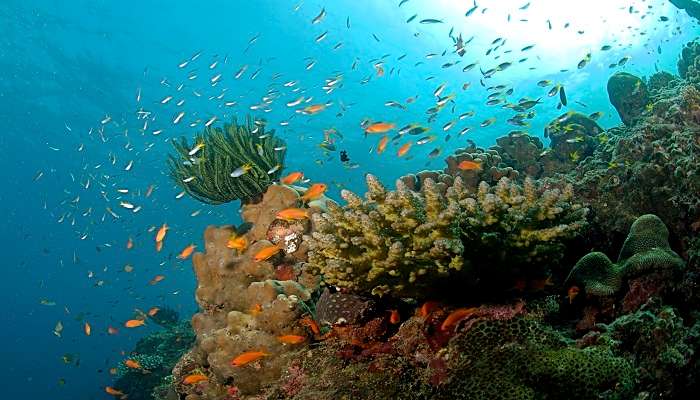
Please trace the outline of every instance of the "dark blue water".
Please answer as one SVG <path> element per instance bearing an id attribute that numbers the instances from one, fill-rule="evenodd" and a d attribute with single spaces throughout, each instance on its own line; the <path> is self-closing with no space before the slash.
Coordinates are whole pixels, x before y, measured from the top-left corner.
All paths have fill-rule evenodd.
<path id="1" fill-rule="evenodd" d="M 428 168 L 443 168 L 443 158 L 469 141 L 489 147 L 497 137 L 517 128 L 505 123 L 513 111 L 486 106 L 487 86 L 506 85 L 513 88 L 512 102 L 522 97 L 542 98 L 528 132 L 541 137 L 544 125 L 565 111 L 605 112 L 599 123 L 606 128 L 620 123 L 604 89 L 608 76 L 617 69 L 648 76 L 659 68 L 673 72 L 680 47 L 699 33 L 697 24 L 664 1 L 595 1 L 564 7 L 557 1 L 536 1 L 521 11 L 526 1 L 481 1 L 479 13 L 464 17 L 471 2 L 412 0 L 398 7 L 398 1 L 211 1 L 204 3 L 188 1 L 42 1 L 4 0 L 0 6 L 0 95 L 2 199 L 5 220 L 1 227 L 5 252 L 1 298 L 4 309 L 1 354 L 4 381 L 3 398 L 105 399 L 104 387 L 114 382 L 107 371 L 121 362 L 140 337 L 161 328 L 151 324 L 133 331 L 121 326 L 138 309 L 167 305 L 188 317 L 195 309 L 193 294 L 195 283 L 189 260 L 179 261 L 174 256 L 189 243 L 201 244 L 202 230 L 209 224 L 239 223 L 238 203 L 212 207 L 187 198 L 175 199 L 180 190 L 168 179 L 165 161 L 171 138 L 194 135 L 214 115 L 221 121 L 250 114 L 266 120 L 288 144 L 285 171 L 302 170 L 315 181 L 332 183 L 330 195 L 336 198 L 340 187 L 363 192 L 363 174 L 373 173 L 389 184 L 400 175 Z M 414 146 L 404 158 L 395 156 L 401 141 L 379 156 L 373 149 L 381 136 L 365 137 L 359 124 L 365 118 L 396 123 L 397 127 L 416 122 L 431 127 L 434 142 Z M 445 82 L 444 95 L 455 94 L 455 101 L 428 125 L 425 110 L 435 103 L 434 90 Z M 303 94 L 312 103 L 333 103 L 318 115 L 304 116 L 285 105 Z M 343 135 L 334 145 L 347 152 L 352 162 L 341 164 L 337 153 L 320 149 L 324 130 L 334 128 Z M 547 88 L 536 86 L 541 79 L 565 86 L 570 106 L 557 110 L 558 98 L 546 97 Z M 152 227 L 171 226 L 163 252 L 155 252 Z M 452 37 L 474 38 L 463 58 L 454 54 Z M 250 109 L 271 91 L 280 96 L 263 111 Z M 325 82 L 342 75 L 342 86 L 328 95 L 323 89 Z M 480 73 L 505 62 L 514 64 L 486 80 Z M 498 37 L 507 40 L 500 48 L 484 55 Z M 119 205 L 124 200 L 142 208 L 136 213 Z M 324 8 L 328 15 L 316 25 L 310 21 Z M 592 60 L 581 70 L 576 66 L 590 51 Z M 171 123 L 179 109 L 187 113 L 178 125 Z M 52 332 L 59 321 L 65 326 L 60 338 Z M 624 66 L 608 67 L 627 55 L 631 58 Z M 156 285 L 147 284 L 158 273 L 167 277 Z M 109 325 L 121 327 L 118 335 L 107 335 Z M 478 125 L 493 116 L 497 121 L 484 129 Z M 470 110 L 477 115 L 460 121 L 457 116 Z M 401 102 L 407 109 L 385 106 L 387 101 Z M 458 123 L 446 133 L 441 127 L 455 119 Z M 85 321 L 93 327 L 90 337 L 82 332 Z M 427 18 L 441 19 L 441 24 L 418 23 Z M 135 241 L 134 250 L 125 249 L 129 236 Z M 465 73 L 461 69 L 475 61 L 479 65 Z M 245 65 L 249 66 L 238 80 L 233 76 Z M 468 125 L 472 131 L 460 137 L 457 133 Z M 442 154 L 431 159 L 428 155 L 438 147 Z M 143 195 L 151 184 L 155 188 L 150 198 Z M 376 63 L 381 62 L 384 76 L 377 74 Z M 168 95 L 176 96 L 169 103 L 160 103 Z M 212 87 L 212 78 L 221 73 L 218 83 Z"/>

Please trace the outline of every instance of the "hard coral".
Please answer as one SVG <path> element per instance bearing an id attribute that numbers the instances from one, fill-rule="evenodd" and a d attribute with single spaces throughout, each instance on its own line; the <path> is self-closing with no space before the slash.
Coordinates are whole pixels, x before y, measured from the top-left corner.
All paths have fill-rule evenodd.
<path id="1" fill-rule="evenodd" d="M 604 253 L 597 252 L 589 253 L 576 263 L 567 280 L 568 285 L 576 285 L 585 290 L 587 294 L 597 296 L 610 296 L 619 291 L 624 280 L 643 274 L 663 270 L 672 270 L 681 268 L 685 263 L 670 247 L 668 241 L 668 230 L 661 220 L 655 215 L 648 214 L 640 217 L 633 223 L 628 236 L 620 252 L 617 263 L 613 263 Z"/>
<path id="2" fill-rule="evenodd" d="M 544 274 L 545 269 L 559 259 L 564 241 L 577 235 L 584 226 L 586 210 L 572 201 L 570 190 L 541 190 L 529 179 L 522 187 L 503 177 L 495 187 L 482 182 L 475 194 L 469 190 L 458 176 L 443 195 L 432 180 L 427 179 L 419 192 L 411 191 L 399 180 L 396 191 L 388 191 L 370 174 L 367 178 L 369 190 L 366 201 L 346 190 L 342 194 L 348 204 L 344 207 L 332 206 L 327 213 L 317 214 L 314 219 L 315 228 L 309 240 L 309 263 L 317 267 L 328 284 L 343 287 L 359 293 L 380 295 L 389 294 L 399 297 L 425 297 L 444 278 L 461 270 L 466 266 L 467 280 L 473 285 L 481 279 L 497 276 L 534 263 L 529 272 Z"/>
<path id="3" fill-rule="evenodd" d="M 317 214 L 313 216 L 314 231 L 308 239 L 310 264 L 320 269 L 326 283 L 350 289 L 360 293 L 380 295 L 391 293 L 397 296 L 418 296 L 437 278 L 446 277 L 450 270 L 461 270 L 463 247 L 459 237 L 458 222 L 459 206 L 454 198 L 448 200 L 437 191 L 432 180 L 427 180 L 420 192 L 413 192 L 400 183 L 396 191 L 388 191 L 373 175 L 367 175 L 368 192 L 365 200 L 346 190 L 340 194 L 347 202 L 346 206 L 329 205 L 328 213 Z"/>
<path id="4" fill-rule="evenodd" d="M 596 398 L 604 395 L 608 398 L 625 398 L 634 387 L 634 372 L 630 364 L 603 348 L 578 349 L 568 346 L 565 338 L 555 331 L 528 317 L 516 317 L 511 319 L 499 320 L 484 319 L 477 322 L 450 342 L 448 349 L 448 366 L 454 373 L 451 378 L 439 388 L 438 399 L 522 399 L 553 398 L 585 399 Z"/>
<path id="5" fill-rule="evenodd" d="M 265 134 L 263 124 L 255 123 L 249 117 L 245 125 L 238 125 L 235 120 L 221 128 L 215 127 L 208 127 L 197 135 L 191 145 L 184 137 L 179 141 L 172 141 L 176 153 L 169 156 L 168 163 L 173 181 L 191 196 L 200 201 L 211 204 L 220 204 L 239 199 L 244 202 L 253 200 L 263 193 L 272 182 L 278 178 L 281 172 L 280 166 L 284 159 L 285 152 L 276 148 L 284 148 L 284 141 L 274 136 L 274 130 Z M 232 177 L 231 173 L 244 166 L 249 169 L 241 175 Z M 190 155 L 196 146 L 202 146 L 197 153 Z M 268 172 L 275 167 L 277 171 L 270 174 Z"/>

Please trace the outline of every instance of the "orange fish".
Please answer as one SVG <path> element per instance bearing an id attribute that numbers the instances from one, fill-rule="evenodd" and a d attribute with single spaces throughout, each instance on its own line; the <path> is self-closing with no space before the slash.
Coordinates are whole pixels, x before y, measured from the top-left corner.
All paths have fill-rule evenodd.
<path id="1" fill-rule="evenodd" d="M 287 221 L 291 221 L 304 219 L 308 219 L 308 210 L 299 208 L 288 208 L 278 212 L 275 217 L 278 219 L 282 219 Z"/>
<path id="2" fill-rule="evenodd" d="M 124 393 L 121 391 L 112 387 L 108 386 L 105 387 L 105 392 L 111 395 L 116 396 L 124 396 Z"/>
<path id="3" fill-rule="evenodd" d="M 193 374 L 186 376 L 183 380 L 183 384 L 190 385 L 198 383 L 203 381 L 207 381 L 208 377 L 204 375 L 200 374 Z"/>
<path id="4" fill-rule="evenodd" d="M 255 304 L 250 308 L 249 312 L 252 316 L 256 316 L 262 312 L 263 310 L 262 305 L 258 303 L 256 304 Z"/>
<path id="5" fill-rule="evenodd" d="M 231 249 L 235 249 L 241 252 L 245 251 L 248 245 L 247 239 L 243 236 L 237 236 L 236 234 L 232 234 L 227 243 L 227 247 Z"/>
<path id="6" fill-rule="evenodd" d="M 84 325 L 84 331 L 85 335 L 90 336 L 91 334 L 91 327 L 89 323 L 87 322 L 85 322 Z"/>
<path id="7" fill-rule="evenodd" d="M 443 331 L 450 329 L 456 326 L 459 322 L 473 314 L 478 308 L 473 307 L 471 308 L 460 308 L 455 310 L 448 315 L 441 325 L 440 329 Z"/>
<path id="8" fill-rule="evenodd" d="M 118 369 L 116 368 L 110 368 L 109 371 L 110 375 L 116 375 L 118 371 Z"/>
<path id="9" fill-rule="evenodd" d="M 409 141 L 401 146 L 398 150 L 397 152 L 397 156 L 400 157 L 404 156 L 410 149 L 412 145 L 412 141 Z"/>
<path id="10" fill-rule="evenodd" d="M 152 308 L 148 310 L 147 314 L 152 317 L 156 315 L 160 310 L 160 308 L 158 307 L 152 307 Z"/>
<path id="11" fill-rule="evenodd" d="M 271 245 L 263 248 L 256 253 L 253 258 L 257 262 L 263 261 L 270 258 L 282 250 L 282 247 L 279 245 Z"/>
<path id="12" fill-rule="evenodd" d="M 149 281 L 149 283 L 150 285 L 154 285 L 166 278 L 165 277 L 164 275 L 156 275 L 154 278 Z"/>
<path id="13" fill-rule="evenodd" d="M 480 171 L 482 168 L 481 162 L 472 161 L 468 160 L 463 160 L 465 161 L 461 161 L 458 165 L 458 168 L 463 171 L 468 170 Z"/>
<path id="14" fill-rule="evenodd" d="M 190 245 L 184 248 L 177 257 L 179 259 L 184 260 L 188 258 L 193 252 L 197 245 L 191 244 Z"/>
<path id="15" fill-rule="evenodd" d="M 134 245 L 133 240 L 130 236 L 127 241 L 126 246 L 127 250 L 132 249 Z"/>
<path id="16" fill-rule="evenodd" d="M 317 323 L 310 317 L 309 316 L 302 318 L 300 321 L 301 324 L 311 329 L 311 330 L 314 334 L 315 335 L 320 335 L 320 329 Z"/>
<path id="17" fill-rule="evenodd" d="M 143 369 L 141 365 L 138 361 L 132 359 L 128 359 L 124 361 L 124 363 L 128 368 L 135 369 Z"/>
<path id="18" fill-rule="evenodd" d="M 327 188 L 327 185 L 322 183 L 317 183 L 309 187 L 305 193 L 301 197 L 302 201 L 311 201 L 320 198 L 325 192 Z"/>
<path id="19" fill-rule="evenodd" d="M 306 337 L 305 336 L 297 335 L 293 335 L 289 334 L 291 335 L 286 335 L 278 336 L 277 338 L 281 343 L 288 344 L 297 344 L 302 343 L 306 341 Z"/>
<path id="20" fill-rule="evenodd" d="M 303 173 L 301 172 L 293 172 L 280 179 L 280 182 L 287 185 L 291 185 L 299 180 L 303 177 Z"/>
<path id="21" fill-rule="evenodd" d="M 118 329 L 111 326 L 110 327 L 109 325 L 107 330 L 109 335 L 114 335 L 118 334 Z"/>
<path id="22" fill-rule="evenodd" d="M 169 231 L 169 227 L 166 225 L 168 224 L 163 224 L 159 230 L 157 232 L 155 239 L 156 242 L 162 242 L 164 239 L 167 232 L 168 229 Z"/>
<path id="23" fill-rule="evenodd" d="M 401 320 L 399 312 L 396 310 L 390 310 L 390 317 L 389 319 L 390 323 L 395 325 L 396 324 L 400 323 Z"/>
<path id="24" fill-rule="evenodd" d="M 423 318 L 427 318 L 431 313 L 438 310 L 439 308 L 439 303 L 435 301 L 426 301 L 420 308 L 418 312 L 418 315 Z"/>
<path id="25" fill-rule="evenodd" d="M 163 246 L 163 241 L 159 241 L 157 242 L 156 243 L 156 251 L 159 252 L 162 250 Z"/>
<path id="26" fill-rule="evenodd" d="M 144 326 L 145 324 L 144 320 L 136 319 L 132 319 L 125 322 L 124 326 L 128 328 L 132 328 Z"/>
<path id="27" fill-rule="evenodd" d="M 577 286 L 573 286 L 569 288 L 567 292 L 567 296 L 569 300 L 570 305 L 580 292 L 580 288 Z"/>
<path id="28" fill-rule="evenodd" d="M 236 367 L 240 367 L 256 361 L 271 354 L 263 351 L 248 351 L 237 356 L 231 361 L 231 365 Z"/>
<path id="29" fill-rule="evenodd" d="M 315 104 L 306 107 L 302 109 L 302 114 L 312 115 L 316 114 L 322 111 L 327 107 L 326 104 Z"/>
<path id="30" fill-rule="evenodd" d="M 379 142 L 377 146 L 377 154 L 382 154 L 385 150 L 389 141 L 389 137 L 388 136 L 384 136 Z"/>
<path id="31" fill-rule="evenodd" d="M 381 122 L 378 122 L 371 124 L 365 128 L 365 134 L 381 133 L 385 133 L 395 128 L 396 125 L 393 123 Z"/>

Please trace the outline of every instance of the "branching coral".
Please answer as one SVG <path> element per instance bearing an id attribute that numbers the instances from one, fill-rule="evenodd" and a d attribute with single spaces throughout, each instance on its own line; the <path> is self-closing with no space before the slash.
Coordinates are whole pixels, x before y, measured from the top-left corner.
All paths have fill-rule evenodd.
<path id="1" fill-rule="evenodd" d="M 217 127 L 208 127 L 197 135 L 192 145 L 184 137 L 179 141 L 172 141 L 176 153 L 170 155 L 168 161 L 171 176 L 175 183 L 190 195 L 200 201 L 211 204 L 221 204 L 238 199 L 248 201 L 264 193 L 268 186 L 279 177 L 285 153 L 284 141 L 274 136 L 274 131 L 265 132 L 264 125 L 254 124 L 250 117 L 245 125 L 238 125 L 235 120 L 221 128 Z"/>
<path id="2" fill-rule="evenodd" d="M 646 273 L 662 270 L 681 268 L 684 264 L 683 260 L 670 248 L 668 241 L 668 230 L 661 220 L 655 215 L 648 214 L 640 217 L 633 223 L 628 236 L 620 252 L 617 263 L 613 263 L 604 253 L 597 252 L 589 253 L 577 262 L 566 281 L 571 285 L 576 285 L 585 290 L 587 294 L 598 296 L 609 296 L 615 294 L 621 287 L 624 280 Z"/>
<path id="3" fill-rule="evenodd" d="M 401 297 L 423 297 L 430 293 L 429 288 L 442 278 L 463 269 L 472 283 L 486 277 L 517 269 L 528 263 L 537 263 L 530 269 L 540 274 L 561 256 L 562 242 L 578 234 L 585 224 L 586 209 L 571 202 L 571 191 L 540 191 L 530 179 L 522 187 L 503 177 L 495 187 L 482 182 L 475 194 L 469 190 L 458 176 L 443 196 L 432 180 L 426 179 L 419 193 L 410 190 L 399 180 L 396 191 L 388 191 L 374 176 L 368 175 L 367 182 L 369 190 L 364 201 L 356 195 L 347 191 L 341 193 L 348 205 L 328 207 L 330 212 L 316 215 L 314 219 L 315 228 L 309 240 L 309 263 L 318 267 L 328 284 L 344 287 L 360 293 L 385 294 Z"/>
<path id="4" fill-rule="evenodd" d="M 421 192 L 413 192 L 400 183 L 395 191 L 388 191 L 373 175 L 367 175 L 368 192 L 365 200 L 346 190 L 340 194 L 347 203 L 345 207 L 329 204 L 328 213 L 316 214 L 313 219 L 314 230 L 309 239 L 309 263 L 320 268 L 328 284 L 349 288 L 359 292 L 381 295 L 390 292 L 399 296 L 418 295 L 418 288 L 428 286 L 435 278 L 447 276 L 449 270 L 461 270 L 463 246 L 459 238 L 458 219 L 460 210 L 455 198 L 448 200 L 437 191 L 432 180 L 426 180 Z"/>

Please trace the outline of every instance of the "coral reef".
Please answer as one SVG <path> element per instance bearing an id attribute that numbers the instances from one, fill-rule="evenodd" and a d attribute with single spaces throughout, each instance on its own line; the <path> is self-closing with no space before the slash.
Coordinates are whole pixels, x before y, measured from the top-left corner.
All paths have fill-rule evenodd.
<path id="1" fill-rule="evenodd" d="M 443 195 L 431 179 L 426 179 L 419 193 L 409 189 L 399 180 L 395 191 L 388 191 L 373 175 L 368 175 L 366 201 L 348 191 L 341 193 L 348 205 L 329 207 L 328 213 L 315 214 L 313 234 L 308 238 L 310 264 L 319 269 L 326 283 L 364 294 L 422 298 L 431 295 L 437 284 L 452 273 L 463 271 L 467 286 L 521 269 L 525 275 L 544 276 L 547 268 L 557 261 L 563 248 L 563 242 L 579 233 L 585 225 L 585 209 L 573 203 L 571 189 L 542 191 L 529 179 L 522 187 L 504 177 L 493 187 L 482 181 L 476 193 L 471 193 L 458 176 Z M 534 264 L 538 267 L 522 268 L 527 264 Z"/>
<path id="2" fill-rule="evenodd" d="M 648 214 L 640 217 L 634 222 L 620 252 L 617 263 L 613 263 L 604 253 L 597 252 L 589 253 L 576 263 L 567 280 L 568 285 L 575 285 L 584 290 L 587 294 L 597 296 L 609 296 L 618 292 L 626 279 L 654 271 L 680 269 L 685 263 L 670 247 L 668 241 L 669 232 L 661 220 L 655 215 Z"/>
<path id="3" fill-rule="evenodd" d="M 211 204 L 220 204 L 239 199 L 244 202 L 253 200 L 263 193 L 271 183 L 279 177 L 285 154 L 284 141 L 274 136 L 274 131 L 266 132 L 263 124 L 255 123 L 249 117 L 245 125 L 240 125 L 234 120 L 223 127 L 208 127 L 196 135 L 192 145 L 184 137 L 179 141 L 172 140 L 175 153 L 168 156 L 168 163 L 172 180 L 191 196 L 200 201 Z"/>
<path id="4" fill-rule="evenodd" d="M 287 353 L 299 346 L 286 343 L 278 338 L 290 335 L 306 338 L 308 333 L 301 321 L 302 314 L 313 314 L 312 293 L 318 285 L 318 279 L 303 271 L 303 266 L 298 260 L 303 257 L 298 248 L 290 249 L 287 242 L 274 257 L 257 261 L 254 257 L 262 250 L 274 245 L 268 239 L 268 228 L 276 223 L 275 215 L 282 209 L 301 206 L 298 193 L 291 187 L 273 185 L 268 188 L 260 203 L 243 206 L 242 214 L 248 223 L 253 223 L 253 228 L 242 234 L 231 227 L 208 227 L 204 234 L 205 252 L 195 254 L 192 259 L 198 284 L 195 294 L 200 310 L 191 320 L 197 337 L 196 344 L 188 356 L 183 359 L 173 382 L 179 393 L 204 398 L 217 398 L 222 391 L 233 390 L 242 395 L 257 393 L 262 386 L 275 382 L 289 359 Z M 232 365 L 232 359 L 249 352 L 260 352 L 260 359 L 241 366 Z M 209 377 L 207 381 L 196 385 L 182 385 L 183 379 L 194 371 L 199 371 Z M 231 237 L 244 237 L 250 245 L 243 249 L 232 249 L 227 246 Z M 279 279 L 281 266 L 289 270 L 283 274 L 285 279 Z"/>
<path id="5" fill-rule="evenodd" d="M 601 326 L 602 332 L 593 332 L 580 341 L 610 347 L 613 352 L 633 361 L 638 366 L 639 376 L 638 388 L 644 393 L 653 393 L 656 398 L 693 398 L 692 386 L 700 368 L 695 352 L 700 348 L 700 322 L 695 317 L 695 322 L 689 326 L 684 324 L 684 320 L 673 307 L 661 305 L 657 302 L 650 302 L 634 313 L 624 315 L 609 324 Z"/>
<path id="6" fill-rule="evenodd" d="M 609 78 L 607 86 L 608 95 L 611 103 L 615 108 L 624 124 L 628 126 L 632 125 L 641 117 L 649 103 L 649 98 L 647 86 L 641 78 L 625 72 L 617 72 Z"/>
<path id="7" fill-rule="evenodd" d="M 490 148 L 494 150 L 502 157 L 502 162 L 507 166 L 518 172 L 522 172 L 527 176 L 534 178 L 539 178 L 542 174 L 544 169 L 542 164 L 538 161 L 541 156 L 544 147 L 541 140 L 535 136 L 531 136 L 525 133 L 511 132 L 507 136 L 503 136 L 496 139 L 496 145 Z"/>
<path id="8" fill-rule="evenodd" d="M 168 388 L 167 383 L 170 379 L 171 371 L 182 355 L 191 347 L 194 340 L 194 333 L 188 321 L 179 321 L 178 323 L 168 324 L 167 328 L 148 335 L 140 339 L 131 353 L 126 356 L 124 360 L 132 360 L 138 362 L 143 369 L 128 368 L 124 362 L 120 362 L 117 368 L 117 381 L 113 385 L 129 395 L 129 399 L 146 400 L 165 398 Z"/>
<path id="9" fill-rule="evenodd" d="M 683 78 L 692 83 L 700 83 L 700 41 L 696 40 L 685 45 L 681 52 L 681 55 L 678 64 L 679 75 Z M 700 12 L 700 5 L 697 6 Z"/>

